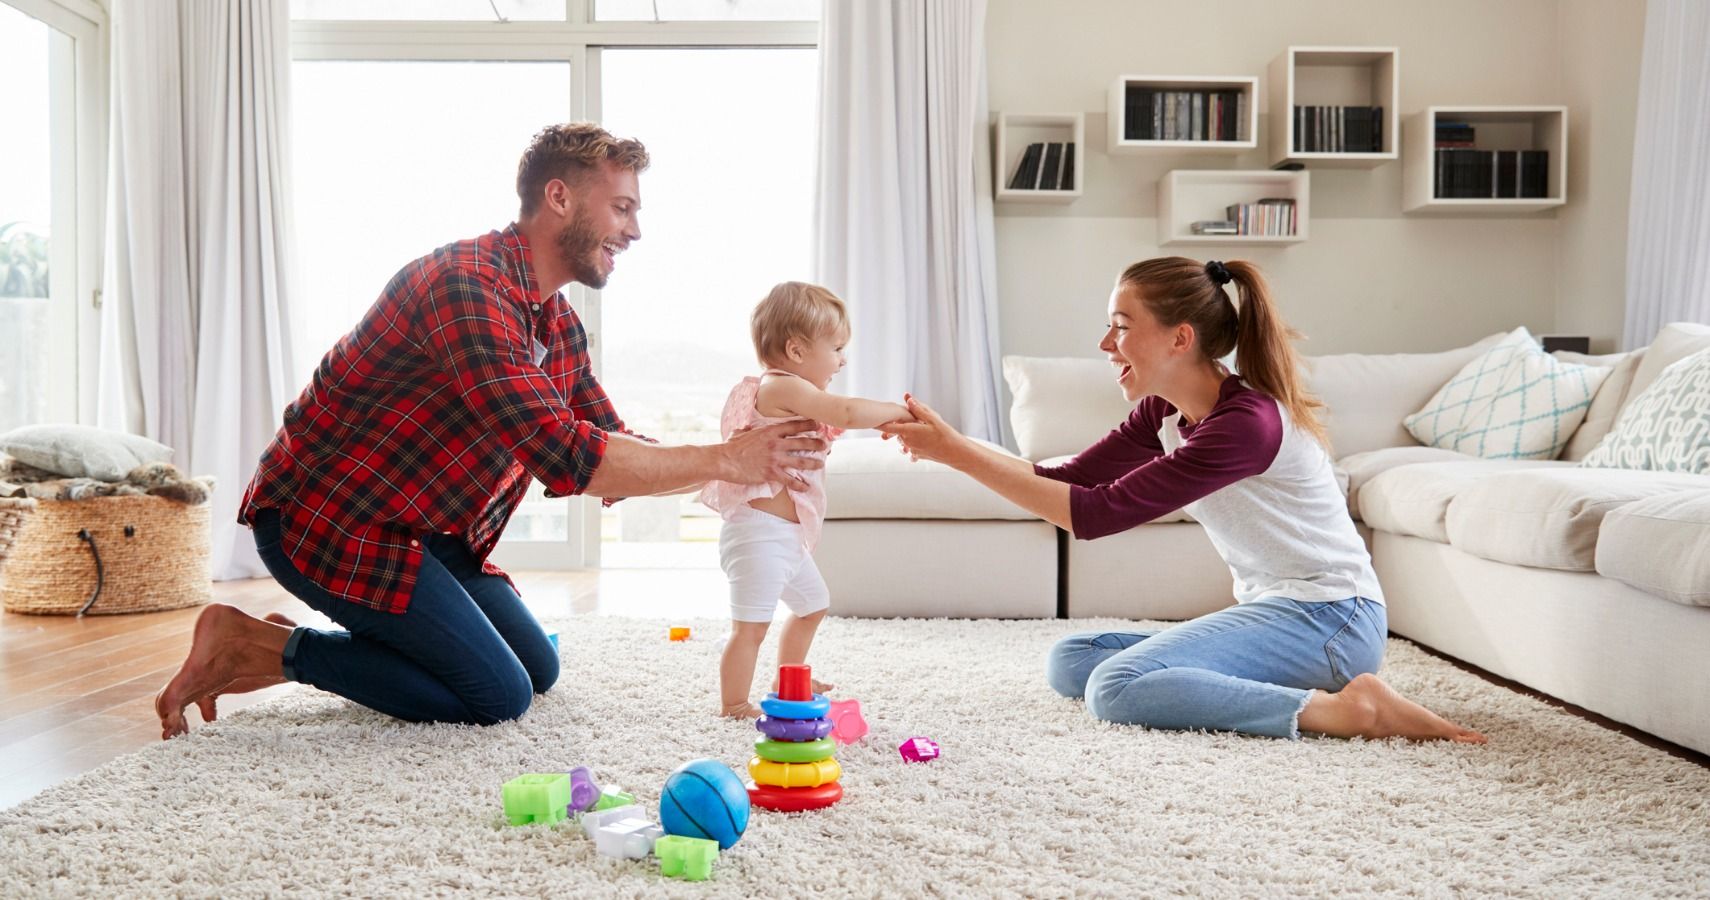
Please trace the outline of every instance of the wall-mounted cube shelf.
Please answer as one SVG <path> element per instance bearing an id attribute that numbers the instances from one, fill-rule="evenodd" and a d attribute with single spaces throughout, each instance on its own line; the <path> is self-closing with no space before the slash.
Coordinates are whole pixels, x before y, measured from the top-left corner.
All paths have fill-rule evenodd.
<path id="1" fill-rule="evenodd" d="M 1159 151 L 1213 151 L 1238 152 L 1257 148 L 1257 77 L 1221 76 L 1202 77 L 1126 75 L 1118 77 L 1108 91 L 1108 125 L 1107 150 L 1113 154 L 1132 154 Z"/>
<path id="2" fill-rule="evenodd" d="M 1270 157 L 1272 163 L 1297 162 L 1316 167 L 1374 167 L 1398 158 L 1399 50 L 1394 47 L 1343 47 L 1291 46 L 1270 65 Z M 1310 149 L 1341 146 L 1343 136 L 1360 137 L 1364 132 L 1346 130 L 1347 123 L 1333 111 L 1344 107 L 1381 108 L 1381 114 L 1369 130 L 1382 140 L 1379 149 L 1371 151 Z"/>
<path id="3" fill-rule="evenodd" d="M 1403 175 L 1403 208 L 1409 212 L 1464 213 L 1522 213 L 1542 211 L 1566 203 L 1568 113 L 1565 106 L 1432 106 L 1406 119 L 1404 134 Z M 1438 125 L 1445 123 L 1464 123 L 1475 136 L 1472 148 L 1452 148 L 1480 151 L 1544 151 L 1544 197 L 1496 196 L 1523 193 L 1525 159 L 1509 156 L 1489 168 L 1491 196 L 1465 197 L 1439 196 L 1449 179 L 1439 161 L 1437 142 Z M 1454 164 L 1453 155 L 1443 158 L 1444 164 Z"/>
<path id="4" fill-rule="evenodd" d="M 1160 246 L 1187 244 L 1287 245 L 1307 240 L 1309 223 L 1310 177 L 1307 171 L 1241 170 L 1175 170 L 1167 173 L 1158 184 L 1158 238 Z M 1227 207 L 1233 204 L 1251 204 L 1267 198 L 1286 198 L 1294 201 L 1295 233 L 1285 235 L 1243 234 L 1225 235 L 1197 234 L 1190 229 L 1194 222 L 1225 219 Z"/>
<path id="5" fill-rule="evenodd" d="M 1081 195 L 1085 172 L 1084 113 L 1034 114 L 1000 113 L 994 128 L 994 196 L 996 200 L 1054 203 L 1069 203 Z M 1064 144 L 1050 177 L 1054 184 L 1066 170 L 1071 175 L 1063 188 L 1011 187 L 1031 144 Z M 1041 159 L 1035 170 L 1044 169 Z"/>

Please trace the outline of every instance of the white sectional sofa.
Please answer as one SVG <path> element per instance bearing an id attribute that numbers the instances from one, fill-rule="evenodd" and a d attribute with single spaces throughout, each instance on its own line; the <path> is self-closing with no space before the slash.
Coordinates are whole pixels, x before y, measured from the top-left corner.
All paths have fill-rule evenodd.
<path id="1" fill-rule="evenodd" d="M 1693 749 L 1710 753 L 1710 476 L 1577 467 L 1577 463 L 1667 365 L 1710 347 L 1710 327 L 1683 324 L 1667 326 L 1650 347 L 1629 354 L 1569 359 L 1610 367 L 1586 417 L 1557 461 L 1484 460 L 1418 444 L 1400 422 L 1502 335 L 1442 353 L 1323 356 L 1306 360 L 1313 389 L 1328 406 L 1326 420 L 1353 515 L 1368 543 L 1388 600 L 1392 632 L 1543 692 Z M 839 442 L 828 463 L 829 516 L 817 557 L 833 590 L 835 613 L 868 616 L 1189 618 L 1231 604 L 1231 578 L 1199 526 L 1181 512 L 1099 541 L 1077 541 L 942 465 L 909 462 L 889 441 L 855 439 Z M 1044 462 L 1070 455 L 1119 422 L 1129 410 L 1103 360 L 1008 358 L 1004 370 L 1015 398 L 1010 419 L 1021 456 Z"/>

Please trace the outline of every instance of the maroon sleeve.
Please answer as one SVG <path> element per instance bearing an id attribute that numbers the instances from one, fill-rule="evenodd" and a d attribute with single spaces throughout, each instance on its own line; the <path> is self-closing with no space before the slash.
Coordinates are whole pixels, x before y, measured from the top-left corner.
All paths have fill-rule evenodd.
<path id="1" fill-rule="evenodd" d="M 1068 461 L 1056 466 L 1034 465 L 1035 474 L 1067 483 L 1087 487 L 1117 480 L 1140 465 L 1164 454 L 1157 433 L 1165 415 L 1173 414 L 1173 407 L 1159 397 L 1148 397 L 1143 399 L 1120 425 Z"/>
<path id="2" fill-rule="evenodd" d="M 1267 471 L 1280 449 L 1284 427 L 1275 400 L 1256 391 L 1244 391 L 1230 398 L 1186 434 L 1182 444 L 1171 453 L 1151 458 L 1112 481 L 1071 487 L 1071 522 L 1075 538 L 1092 539 L 1124 531 L 1180 508 L 1244 478 Z"/>

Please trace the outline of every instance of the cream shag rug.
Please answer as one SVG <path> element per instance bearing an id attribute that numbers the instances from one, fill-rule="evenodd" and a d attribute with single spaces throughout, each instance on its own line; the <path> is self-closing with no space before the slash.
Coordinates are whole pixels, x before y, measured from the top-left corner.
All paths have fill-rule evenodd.
<path id="1" fill-rule="evenodd" d="M 558 622 L 566 664 L 561 682 L 520 721 L 490 728 L 406 725 L 308 688 L 104 766 L 0 815 L 0 896 L 820 896 L 1287 896 L 1392 894 L 1586 896 L 1710 894 L 1710 771 L 1464 673 L 1404 642 L 1392 642 L 1383 674 L 1402 691 L 1492 737 L 1489 747 L 1316 739 L 1299 742 L 1101 725 L 1045 686 L 1042 661 L 1056 637 L 1112 621 L 827 620 L 812 657 L 816 673 L 863 702 L 873 734 L 840 752 L 847 798 L 829 810 L 788 816 L 757 810 L 744 839 L 719 859 L 711 882 L 662 880 L 654 862 L 605 859 L 570 824 L 513 828 L 502 824 L 499 784 L 517 774 L 591 765 L 600 781 L 633 791 L 655 813 L 662 778 L 684 760 L 712 756 L 744 771 L 757 731 L 713 716 L 720 622 L 695 621 L 695 642 L 668 643 L 664 622 L 584 616 Z M 939 741 L 944 757 L 929 764 L 903 764 L 896 745 L 914 734 Z"/>

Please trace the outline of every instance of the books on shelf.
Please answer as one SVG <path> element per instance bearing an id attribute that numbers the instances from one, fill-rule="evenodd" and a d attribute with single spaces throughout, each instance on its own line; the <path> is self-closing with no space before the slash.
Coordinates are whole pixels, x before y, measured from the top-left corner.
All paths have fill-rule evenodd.
<path id="1" fill-rule="evenodd" d="M 1294 236 L 1297 230 L 1296 201 L 1292 198 L 1263 198 L 1253 203 L 1231 204 L 1226 209 L 1226 221 L 1235 225 L 1232 234 L 1258 236 Z M 1227 234 L 1232 232 L 1197 231 L 1198 226 L 1208 223 L 1195 223 L 1196 233 L 1218 233 Z"/>
<path id="2" fill-rule="evenodd" d="M 1190 229 L 1194 234 L 1207 235 L 1238 235 L 1238 227 L 1236 222 L 1229 220 L 1202 220 L 1191 224 Z"/>
<path id="3" fill-rule="evenodd" d="M 1218 141 L 1246 141 L 1247 93 L 1239 90 L 1219 91 L 1196 90 L 1182 91 L 1163 91 L 1137 84 L 1127 86 L 1124 109 L 1125 119 L 1123 136 L 1125 140 Z"/>
<path id="4" fill-rule="evenodd" d="M 1383 151 L 1383 108 L 1360 106 L 1297 106 L 1293 108 L 1293 151 L 1305 153 L 1374 153 Z"/>
<path id="5" fill-rule="evenodd" d="M 1011 190 L 1074 190 L 1076 144 L 1072 142 L 1034 142 L 1026 147 L 1006 187 Z"/>
<path id="6" fill-rule="evenodd" d="M 1447 199 L 1543 198 L 1549 197 L 1549 152 L 1544 150 L 1496 151 L 1454 147 L 1440 147 L 1434 150 L 1434 198 Z"/>

